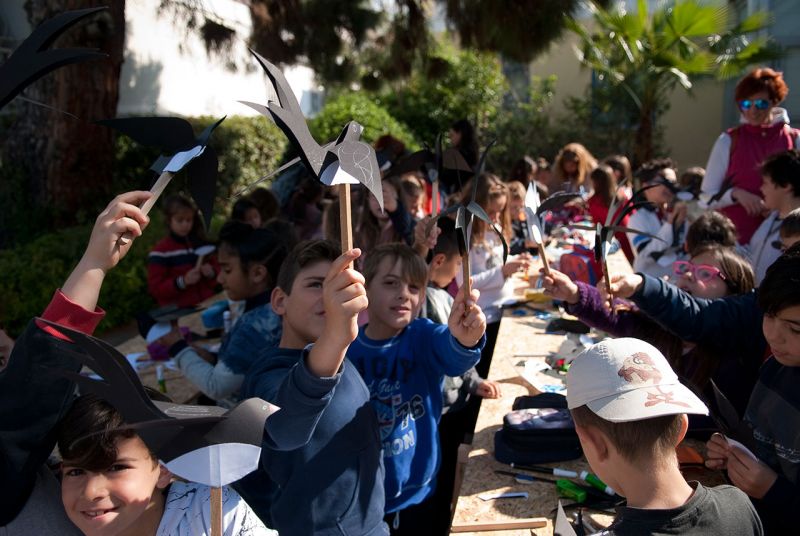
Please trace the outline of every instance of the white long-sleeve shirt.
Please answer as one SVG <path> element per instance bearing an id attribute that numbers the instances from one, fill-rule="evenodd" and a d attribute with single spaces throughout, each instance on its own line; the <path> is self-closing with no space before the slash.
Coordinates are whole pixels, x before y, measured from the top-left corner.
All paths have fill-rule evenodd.
<path id="1" fill-rule="evenodd" d="M 493 231 L 487 231 L 484 241 L 473 240 L 470 250 L 470 269 L 473 281 L 472 288 L 479 290 L 480 294 L 478 304 L 486 316 L 487 323 L 499 321 L 502 316 L 501 304 L 503 300 L 513 295 L 513 290 L 510 285 L 506 286 L 506 280 L 502 272 L 503 264 L 502 251 L 502 242 Z M 462 272 L 458 271 L 456 280 L 459 285 L 463 284 Z"/>
<path id="2" fill-rule="evenodd" d="M 774 247 L 780 243 L 780 236 L 779 234 L 781 222 L 777 211 L 771 212 L 754 233 L 749 244 L 744 249 L 754 269 L 756 286 L 760 285 L 766 273 L 767 268 L 778 259 L 782 252 L 780 247 Z"/>
<path id="3" fill-rule="evenodd" d="M 678 231 L 677 244 L 673 245 L 675 238 L 673 225 L 666 220 L 660 219 L 656 210 L 638 209 L 631 217 L 628 226 L 633 229 L 657 236 L 660 240 L 636 233 L 626 233 L 636 253 L 636 257 L 633 264 L 634 271 L 645 273 L 654 277 L 660 277 L 671 274 L 671 268 L 674 261 L 684 259 L 686 256 L 682 248 L 682 241 L 688 227 L 688 222 L 684 222 Z"/>

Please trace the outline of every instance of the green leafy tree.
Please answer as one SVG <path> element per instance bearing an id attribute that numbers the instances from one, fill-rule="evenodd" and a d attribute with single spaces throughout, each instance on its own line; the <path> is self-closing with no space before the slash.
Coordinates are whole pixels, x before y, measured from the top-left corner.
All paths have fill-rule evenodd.
<path id="1" fill-rule="evenodd" d="M 736 9 L 727 3 L 709 5 L 692 0 L 663 3 L 650 14 L 647 0 L 639 0 L 636 12 L 626 12 L 623 7 L 607 10 L 594 3 L 588 4 L 592 14 L 593 31 L 589 31 L 574 19 L 567 19 L 567 26 L 580 38 L 580 45 L 576 52 L 583 65 L 594 70 L 600 81 L 622 89 L 638 110 L 633 156 L 637 163 L 653 157 L 653 140 L 657 119 L 674 88 L 680 87 L 688 91 L 700 77 L 715 76 L 721 79 L 736 76 L 749 65 L 775 59 L 779 52 L 765 37 L 748 37 L 769 25 L 769 14 L 759 11 L 737 22 Z"/>
<path id="2" fill-rule="evenodd" d="M 407 83 L 381 93 L 380 99 L 392 115 L 409 127 L 421 142 L 431 144 L 438 133 L 447 131 L 455 120 L 467 118 L 481 130 L 485 129 L 496 116 L 506 89 L 506 82 L 496 55 L 467 49 L 459 50 L 440 42 L 437 50 L 427 62 L 415 69 Z"/>

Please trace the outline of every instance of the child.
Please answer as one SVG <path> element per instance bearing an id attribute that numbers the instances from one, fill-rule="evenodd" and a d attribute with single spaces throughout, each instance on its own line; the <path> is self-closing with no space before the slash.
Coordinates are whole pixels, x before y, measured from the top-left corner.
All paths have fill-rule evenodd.
<path id="1" fill-rule="evenodd" d="M 795 209 L 783 218 L 780 229 L 780 239 L 782 252 L 783 251 L 787 250 L 800 241 L 800 209 Z"/>
<path id="2" fill-rule="evenodd" d="M 80 534 L 66 517 L 60 497 L 60 486 L 45 463 L 57 443 L 53 429 L 72 403 L 75 382 L 45 374 L 44 369 L 79 372 L 81 367 L 66 351 L 60 351 L 59 341 L 32 321 L 17 341 L 7 366 L 0 374 L 0 421 L 3 431 L 0 435 L 0 485 L 4 491 L 0 507 L 0 534 L 52 534 L 67 535 Z M 97 307 L 97 300 L 106 273 L 124 257 L 149 221 L 137 206 L 152 196 L 149 192 L 130 192 L 116 197 L 97 218 L 89 243 L 80 261 L 61 288 L 56 292 L 41 318 L 90 334 L 102 320 L 104 312 Z M 135 238 L 125 244 L 117 244 L 118 238 L 127 231 Z"/>
<path id="3" fill-rule="evenodd" d="M 681 473 L 675 449 L 685 436 L 688 424 L 686 414 L 708 415 L 708 408 L 688 389 L 681 385 L 665 359 L 655 347 L 637 339 L 623 338 L 605 340 L 587 349 L 574 359 L 567 374 L 567 401 L 583 451 L 592 469 L 602 481 L 627 499 L 627 505 L 618 509 L 616 518 L 605 534 L 760 535 L 763 531 L 757 515 L 745 495 L 732 486 L 705 487 L 698 482 L 687 482 Z"/>
<path id="4" fill-rule="evenodd" d="M 446 376 L 444 382 L 442 415 L 438 429 L 438 434 L 442 456 L 441 464 L 437 476 L 436 488 L 432 499 L 437 506 L 431 520 L 431 534 L 445 534 L 449 531 L 451 515 L 450 506 L 452 499 L 458 448 L 465 440 L 465 435 L 472 432 L 474 424 L 470 411 L 466 411 L 470 402 L 479 409 L 480 405 L 474 403 L 473 395 L 484 398 L 497 398 L 501 395 L 499 383 L 482 378 L 473 367 L 459 377 Z M 444 218 L 437 221 L 441 232 L 432 251 L 432 256 L 428 269 L 428 280 L 425 303 L 420 316 L 429 319 L 438 324 L 446 324 L 452 309 L 453 299 L 446 289 L 460 269 L 461 261 L 453 220 Z"/>
<path id="5" fill-rule="evenodd" d="M 485 316 L 476 304 L 478 293 L 474 290 L 467 305 L 463 291 L 457 294 L 446 326 L 436 324 L 426 319 L 415 319 L 423 298 L 427 279 L 427 270 L 423 260 L 409 247 L 403 244 L 386 244 L 376 248 L 367 255 L 364 266 L 364 273 L 369 301 L 369 323 L 362 327 L 347 352 L 348 357 L 358 369 L 369 389 L 372 404 L 377 413 L 386 471 L 385 481 L 387 522 L 391 524 L 394 534 L 426 534 L 433 503 L 427 500 L 432 495 L 440 454 L 436 429 L 442 410 L 442 383 L 445 376 L 459 376 L 477 363 L 484 342 Z"/>
<path id="6" fill-rule="evenodd" d="M 340 245 L 329 241 L 307 241 L 296 246 L 283 263 L 271 300 L 274 311 L 282 318 L 282 334 L 279 347 L 263 350 L 246 377 L 241 394 L 246 397 L 257 396 L 282 408 L 267 420 L 260 468 L 237 484 L 238 489 L 262 520 L 285 536 L 317 534 L 381 535 L 387 532 L 383 519 L 384 499 L 383 472 L 376 414 L 369 403 L 369 392 L 354 366 L 345 357 L 345 350 L 357 333 L 356 316 L 367 304 L 362 275 L 349 267 L 361 252 L 356 249 L 340 255 Z"/>
<path id="7" fill-rule="evenodd" d="M 701 193 L 701 188 L 704 176 L 705 176 L 705 169 L 699 166 L 695 166 L 686 169 L 681 175 L 678 181 L 679 186 L 682 190 L 690 192 L 693 198 L 694 199 L 698 199 Z"/>
<path id="8" fill-rule="evenodd" d="M 487 340 L 480 363 L 476 368 L 482 377 L 487 377 L 502 316 L 500 304 L 512 291 L 506 287 L 506 282 L 514 273 L 526 270 L 530 258 L 525 252 L 503 264 L 501 240 L 493 230 L 482 220 L 475 218 L 472 224 L 471 247 L 469 253 L 473 287 L 481 293 L 477 303 L 486 316 L 487 326 Z M 511 236 L 510 218 L 508 212 L 508 186 L 493 174 L 485 173 L 477 177 L 478 182 L 475 201 L 480 205 L 509 241 Z M 465 194 L 470 191 L 471 185 L 465 186 Z M 461 284 L 461 276 L 456 280 Z"/>
<path id="9" fill-rule="evenodd" d="M 715 469 L 726 468 L 731 482 L 752 497 L 768 534 L 791 534 L 797 529 L 792 514 L 800 505 L 800 433 L 800 392 L 797 387 L 800 381 L 800 261 L 800 248 L 796 245 L 785 252 L 769 269 L 758 290 L 758 304 L 763 313 L 763 332 L 772 354 L 762 365 L 743 420 L 752 428 L 756 447 L 753 453 L 739 443 L 728 441 L 717 433 L 708 443 L 708 458 L 706 465 Z"/>
<path id="10" fill-rule="evenodd" d="M 209 510 L 210 490 L 208 486 L 176 481 L 133 430 L 127 429 L 121 415 L 109 404 L 91 393 L 77 398 L 59 425 L 58 448 L 63 459 L 61 493 L 68 518 L 87 536 L 109 536 L 135 534 L 153 534 L 163 536 L 190 534 L 202 535 L 211 533 Z M 222 487 L 223 529 L 224 535 L 239 536 L 278 535 L 275 531 L 268 530 L 237 493 L 227 487 Z"/>
<path id="11" fill-rule="evenodd" d="M 629 239 L 636 252 L 636 258 L 633 264 L 634 270 L 656 277 L 667 275 L 673 262 L 685 259 L 685 254 L 682 250 L 683 238 L 688 227 L 687 208 L 684 203 L 674 203 L 677 190 L 674 166 L 670 159 L 660 159 L 647 162 L 636 172 L 642 186 L 653 186 L 642 193 L 643 198 L 636 201 L 647 201 L 649 204 L 636 211 L 629 220 L 629 225 L 632 229 L 657 236 L 657 240 L 643 234 L 629 233 Z"/>
<path id="12" fill-rule="evenodd" d="M 636 337 L 656 346 L 667 358 L 677 374 L 699 392 L 713 401 L 713 391 L 708 383 L 711 378 L 737 409 L 743 412 L 753 388 L 760 360 L 741 361 L 738 354 L 730 351 L 721 351 L 708 340 L 698 341 L 698 344 L 683 341 L 636 308 L 625 307 L 613 312 L 609 310 L 599 290 L 582 282 L 573 282 L 565 274 L 551 269 L 551 277 L 543 277 L 544 286 L 548 295 L 565 302 L 566 310 L 588 325 L 606 332 L 615 337 Z M 677 287 L 695 298 L 707 300 L 733 295 L 750 293 L 754 287 L 754 275 L 749 263 L 732 249 L 715 244 L 706 244 L 695 249 L 689 262 L 679 260 L 673 267 Z"/>
<path id="13" fill-rule="evenodd" d="M 632 169 L 629 159 L 624 155 L 618 154 L 606 157 L 603 163 L 609 166 L 613 171 L 617 184 L 621 184 L 624 180 L 628 189 L 631 187 L 633 182 Z"/>
<path id="14" fill-rule="evenodd" d="M 800 207 L 800 152 L 796 148 L 769 156 L 761 165 L 762 181 L 761 189 L 764 206 L 771 211 L 753 234 L 751 240 L 746 249 L 755 269 L 757 284 L 763 279 L 767 269 L 781 254 L 780 239 L 780 232 L 781 220 L 787 216 L 791 211 Z"/>
<path id="15" fill-rule="evenodd" d="M 526 188 L 521 182 L 515 181 L 509 181 L 507 187 L 509 192 L 508 209 L 512 231 L 512 237 L 509 246 L 509 253 L 513 255 L 528 251 L 526 242 L 528 241 L 524 200 L 525 200 Z"/>
<path id="16" fill-rule="evenodd" d="M 508 175 L 508 182 L 518 182 L 523 185 L 523 190 L 527 189 L 528 184 L 535 180 L 538 170 L 536 161 L 529 156 L 525 155 L 514 163 Z"/>
<path id="17" fill-rule="evenodd" d="M 164 215 L 170 234 L 158 242 L 148 256 L 148 291 L 160 305 L 176 304 L 180 307 L 193 306 L 214 295 L 216 287 L 216 276 L 217 272 L 213 255 L 207 257 L 208 261 L 196 267 L 197 256 L 194 249 L 207 244 L 198 211 L 193 201 L 186 197 L 176 194 L 168 197 L 164 204 Z"/>
<path id="18" fill-rule="evenodd" d="M 382 180 L 382 189 L 384 205 L 384 209 L 382 213 L 378 203 L 374 196 L 365 191 L 357 223 L 354 228 L 354 244 L 366 252 L 370 251 L 378 245 L 391 242 L 402 241 L 410 245 L 413 241 L 413 220 L 400 198 L 400 188 L 395 180 L 391 179 Z"/>
<path id="19" fill-rule="evenodd" d="M 279 216 L 280 212 L 280 206 L 278 200 L 271 190 L 261 187 L 257 187 L 247 196 L 256 206 L 260 214 L 261 221 L 266 223 L 272 219 Z"/>
<path id="20" fill-rule="evenodd" d="M 207 396 L 223 407 L 233 407 L 239 399 L 237 395 L 246 374 L 261 349 L 277 346 L 281 336 L 280 320 L 270 305 L 270 295 L 277 277 L 277 267 L 287 253 L 277 235 L 265 229 L 254 229 L 248 224 L 234 221 L 226 223 L 220 231 L 219 261 L 220 269 L 218 280 L 231 301 L 245 301 L 244 311 L 222 342 L 216 364 L 209 363 L 194 347 L 187 344 L 176 328 L 159 341 L 169 348 L 170 354 L 183 374 Z"/>
<path id="21" fill-rule="evenodd" d="M 569 143 L 559 151 L 554 164 L 553 182 L 558 185 L 557 189 L 549 189 L 553 193 L 561 191 L 580 193 L 585 200 L 591 193 L 591 186 L 588 179 L 591 171 L 597 166 L 597 161 L 585 147 L 578 143 Z"/>
<path id="22" fill-rule="evenodd" d="M 405 173 L 400 179 L 401 191 L 401 198 L 404 205 L 415 222 L 420 220 L 426 215 L 425 211 L 425 207 L 428 203 L 425 188 L 426 181 L 420 172 Z"/>
<path id="23" fill-rule="evenodd" d="M 587 203 L 587 208 L 592 221 L 604 225 L 612 202 L 617 201 L 620 205 L 628 200 L 628 196 L 618 188 L 618 184 L 614 170 L 609 165 L 601 164 L 589 173 L 593 192 Z M 624 232 L 619 232 L 614 235 L 618 240 L 625 255 L 629 262 L 634 263 L 634 254 L 629 240 Z M 628 226 L 630 216 L 626 216 L 619 224 L 623 226 Z"/>
<path id="24" fill-rule="evenodd" d="M 231 217 L 232 220 L 248 224 L 255 229 L 262 227 L 263 223 L 260 212 L 256 204 L 248 198 L 241 198 L 235 202 L 232 208 Z"/>

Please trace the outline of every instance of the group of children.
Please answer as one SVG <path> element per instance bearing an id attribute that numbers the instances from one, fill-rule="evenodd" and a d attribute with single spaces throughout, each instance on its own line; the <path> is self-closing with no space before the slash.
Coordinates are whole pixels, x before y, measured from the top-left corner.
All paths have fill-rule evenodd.
<path id="1" fill-rule="evenodd" d="M 355 249 L 343 252 L 333 239 L 315 238 L 297 243 L 291 232 L 309 213 L 314 221 L 300 236 L 339 236 L 332 217 L 308 210 L 321 196 L 292 197 L 290 205 L 299 218 L 290 225 L 251 198 L 239 204 L 219 233 L 215 253 L 197 253 L 207 244 L 195 205 L 187 198 L 173 195 L 163 202 L 169 234 L 149 254 L 148 287 L 160 305 L 194 306 L 222 289 L 241 309 L 215 357 L 191 342 L 177 327 L 159 339 L 184 375 L 215 403 L 226 406 L 257 396 L 281 408 L 265 424 L 259 468 L 223 492 L 225 534 L 440 534 L 448 531 L 456 449 L 474 425 L 477 397 L 498 397 L 499 385 L 486 379 L 512 275 L 528 269 L 534 249 L 520 224 L 525 188 L 488 172 L 477 176 L 476 200 L 512 246 L 513 256 L 503 263 L 503 244 L 484 222 L 476 220 L 471 229 L 472 294 L 462 293 L 461 254 L 453 221 L 444 217 L 432 225 L 425 178 L 410 174 L 383 182 L 384 211 L 366 194 L 355 207 Z M 636 171 L 644 204 L 624 224 L 649 234 L 616 235 L 637 273 L 592 286 L 553 270 L 541 279 L 546 291 L 584 322 L 619 338 L 595 344 L 573 362 L 567 377 L 569 405 L 585 455 L 596 474 L 627 499 L 609 533 L 761 534 L 791 531 L 787 513 L 798 500 L 798 400 L 792 385 L 800 362 L 800 249 L 800 151 L 788 150 L 769 157 L 761 166 L 763 203 L 771 211 L 748 244 L 737 244 L 736 228 L 723 215 L 709 211 L 693 219 L 688 207 L 674 201 L 680 188 L 671 160 L 650 161 Z M 107 402 L 87 393 L 73 401 L 73 384 L 51 371 L 79 371 L 69 344 L 35 321 L 17 341 L 7 367 L 0 375 L 0 473 L 11 492 L 0 508 L 0 525 L 13 533 L 105 534 L 199 534 L 208 530 L 208 487 L 177 481 Z M 84 255 L 41 318 L 91 334 L 103 316 L 96 302 L 105 276 L 133 246 L 116 240 L 124 233 L 139 237 L 149 221 L 136 206 L 150 194 L 135 191 L 116 198 L 99 217 Z M 674 449 L 688 431 L 709 428 L 707 402 L 716 388 L 726 394 L 753 432 L 755 451 L 720 433 L 710 437 L 706 465 L 726 470 L 734 487 L 707 488 L 682 478 Z M 626 158 L 614 157 L 599 165 L 583 165 L 590 155 L 574 143 L 558 155 L 554 176 L 566 190 L 584 194 L 589 217 L 603 222 L 613 201 L 630 195 L 619 183 L 633 176 Z M 60 485 L 46 465 L 56 443 L 62 459 Z M 519 178 L 531 180 L 533 164 L 528 162 Z M 581 201 L 566 210 L 581 212 Z"/>

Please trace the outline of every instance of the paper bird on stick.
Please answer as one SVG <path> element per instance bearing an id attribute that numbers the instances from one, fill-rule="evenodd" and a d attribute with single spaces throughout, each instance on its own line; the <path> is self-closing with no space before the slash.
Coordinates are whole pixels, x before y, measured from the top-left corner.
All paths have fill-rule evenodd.
<path id="1" fill-rule="evenodd" d="M 411 154 L 392 167 L 386 177 L 387 178 L 425 169 L 428 178 L 432 186 L 432 215 L 437 216 L 440 210 L 439 201 L 439 191 L 440 179 L 446 174 L 473 174 L 472 169 L 457 149 L 453 148 L 443 149 L 442 142 L 443 137 L 441 133 L 436 137 L 434 151 L 426 148 Z M 461 178 L 457 177 L 452 183 L 461 183 Z"/>
<path id="2" fill-rule="evenodd" d="M 212 513 L 221 513 L 221 496 L 218 489 L 240 479 L 258 468 L 266 418 L 279 409 L 258 398 L 246 399 L 230 410 L 214 406 L 184 405 L 151 400 L 136 373 L 126 358 L 113 347 L 99 339 L 48 321 L 39 319 L 76 345 L 70 353 L 78 362 L 92 370 L 101 379 L 96 379 L 73 372 L 61 370 L 53 372 L 76 382 L 83 392 L 92 392 L 113 406 L 123 417 L 125 425 L 119 429 L 133 429 L 167 469 L 179 477 L 211 487 Z"/>
<path id="3" fill-rule="evenodd" d="M 662 241 L 659 237 L 649 233 L 623 226 L 621 222 L 634 211 L 651 203 L 647 201 L 636 201 L 645 197 L 641 194 L 646 190 L 660 185 L 647 185 L 635 192 L 630 199 L 620 199 L 619 195 L 615 196 L 611 204 L 604 224 L 597 222 L 595 226 L 576 224 L 569 225 L 572 229 L 595 230 L 594 256 L 596 261 L 601 264 L 603 275 L 607 283 L 607 289 L 610 282 L 607 258 L 615 233 L 620 232 L 638 234 Z M 613 295 L 609 288 L 609 305 L 613 308 Z M 625 180 L 619 184 L 618 190 L 624 187 Z"/>
<path id="4" fill-rule="evenodd" d="M 273 121 L 284 133 L 300 154 L 300 158 L 306 166 L 322 183 L 331 186 L 340 184 L 340 213 L 343 251 L 353 248 L 350 197 L 350 184 L 363 184 L 377 200 L 383 211 L 383 200 L 380 171 L 374 147 L 360 140 L 363 127 L 355 121 L 348 122 L 336 140 L 325 146 L 319 145 L 311 134 L 298 102 L 282 72 L 277 67 L 255 52 L 251 50 L 272 84 L 277 100 L 269 100 L 267 106 L 250 102 L 240 101 Z"/>
<path id="5" fill-rule="evenodd" d="M 155 194 L 143 204 L 141 209 L 147 215 L 174 175 L 185 167 L 188 173 L 188 188 L 202 214 L 207 229 L 210 225 L 215 195 L 218 169 L 218 158 L 213 148 L 208 145 L 210 137 L 215 128 L 224 121 L 224 117 L 206 128 L 197 138 L 190 123 L 184 119 L 173 117 L 131 117 L 96 121 L 97 123 L 114 129 L 128 136 L 138 143 L 159 148 L 163 153 L 150 168 L 160 176 L 150 191 Z"/>
<path id="6" fill-rule="evenodd" d="M 105 7 L 64 12 L 40 24 L 14 51 L 4 64 L 0 68 L 0 109 L 23 91 L 31 83 L 57 68 L 82 61 L 103 58 L 108 56 L 100 51 L 84 48 L 58 49 L 47 50 L 59 36 L 81 20 L 106 9 Z"/>
<path id="7" fill-rule="evenodd" d="M 475 201 L 479 176 L 483 173 L 487 154 L 496 141 L 491 141 L 482 154 L 477 168 L 472 179 L 471 192 L 469 199 L 463 199 L 461 203 L 451 206 L 429 221 L 429 228 L 426 234 L 430 234 L 430 230 L 439 218 L 448 217 L 455 213 L 455 227 L 460 253 L 462 260 L 463 286 L 466 300 L 471 294 L 470 281 L 471 273 L 469 255 L 473 219 L 476 217 L 484 221 L 500 238 L 503 248 L 503 263 L 505 263 L 508 255 L 508 245 L 502 232 L 494 223 L 482 207 Z"/>
<path id="8" fill-rule="evenodd" d="M 556 194 L 546 199 L 544 203 L 541 202 L 538 190 L 538 185 L 536 181 L 532 181 L 528 186 L 525 198 L 525 211 L 529 239 L 536 244 L 541 258 L 545 275 L 550 275 L 549 264 L 546 257 L 545 248 L 545 227 L 542 217 L 545 212 L 561 207 L 569 201 L 581 197 L 579 193 L 568 193 L 564 192 Z"/>

